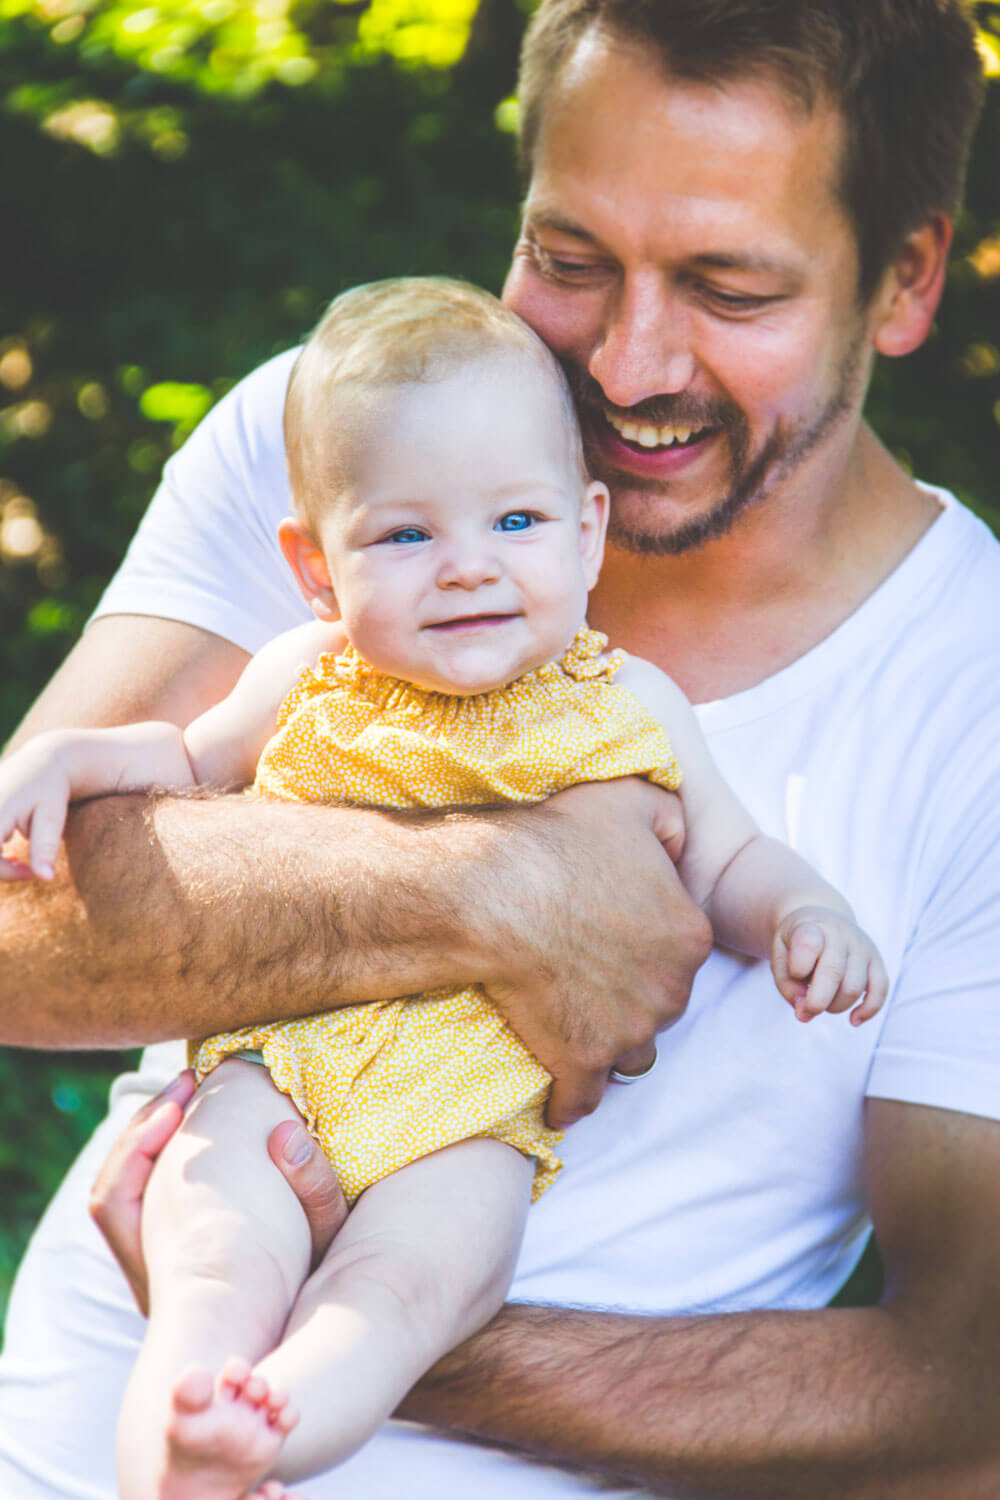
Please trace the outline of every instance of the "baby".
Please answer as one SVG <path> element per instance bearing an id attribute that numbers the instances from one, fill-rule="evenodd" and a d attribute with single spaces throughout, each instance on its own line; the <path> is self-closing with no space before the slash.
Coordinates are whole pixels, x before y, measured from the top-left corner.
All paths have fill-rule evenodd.
<path id="1" fill-rule="evenodd" d="M 778 988 L 802 1017 L 849 1008 L 858 1024 L 882 1005 L 888 985 L 880 957 L 841 897 L 787 847 L 762 835 L 712 763 L 688 700 L 658 668 L 614 650 L 585 624 L 586 599 L 601 566 L 609 494 L 587 476 L 569 393 L 556 361 L 531 331 L 485 292 L 444 280 L 405 280 L 358 288 L 334 302 L 294 366 L 284 415 L 295 518 L 281 523 L 280 545 L 317 620 L 270 643 L 248 666 L 231 695 L 181 732 L 167 723 L 41 735 L 0 769 L 0 837 L 28 835 L 28 861 L 0 860 L 5 878 L 50 877 L 69 801 L 130 787 L 251 784 L 255 795 L 400 808 L 536 802 L 574 783 L 640 774 L 680 793 L 686 829 L 678 872 L 725 946 L 771 961 Z M 543 1122 L 549 1077 L 475 985 L 242 1030 L 191 1046 L 202 1087 L 149 1182 L 142 1225 L 150 1294 L 150 1326 L 125 1397 L 118 1437 L 122 1500 L 279 1500 L 285 1483 L 337 1464 L 362 1445 L 428 1367 L 500 1308 L 511 1280 L 528 1205 L 559 1172 L 558 1138 Z M 335 1165 L 353 1208 L 318 1269 L 309 1274 L 310 1241 L 301 1207 L 268 1157 L 265 1142 L 274 1125 L 301 1114 Z"/>

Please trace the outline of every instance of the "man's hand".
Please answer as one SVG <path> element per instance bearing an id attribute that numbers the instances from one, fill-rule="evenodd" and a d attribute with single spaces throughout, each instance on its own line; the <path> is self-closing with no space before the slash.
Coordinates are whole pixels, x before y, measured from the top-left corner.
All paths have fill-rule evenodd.
<path id="1" fill-rule="evenodd" d="M 625 1071 L 640 1071 L 649 1060 L 651 1040 L 683 1014 L 695 973 L 710 952 L 712 937 L 707 918 L 685 893 L 674 867 L 684 838 L 679 799 L 643 780 L 631 779 L 576 786 L 531 811 L 533 839 L 515 882 L 505 869 L 497 882 L 498 900 L 478 918 L 496 946 L 490 971 L 481 976 L 489 995 L 524 1042 L 554 1077 L 547 1118 L 554 1128 L 564 1128 L 597 1107 L 611 1067 L 622 1061 Z"/>
<path id="2" fill-rule="evenodd" d="M 312 1268 L 316 1267 L 348 1215 L 348 1207 L 336 1173 L 323 1151 L 319 1149 L 303 1125 L 293 1122 L 283 1122 L 272 1131 L 268 1139 L 268 1151 L 272 1161 L 283 1174 L 302 1205 L 310 1231 L 312 1243 Z"/>
<path id="3" fill-rule="evenodd" d="M 157 1158 L 177 1129 L 196 1087 L 193 1073 L 187 1070 L 138 1111 L 115 1143 L 93 1186 L 89 1210 L 120 1264 L 142 1314 L 148 1313 L 148 1288 L 141 1241 L 142 1198 Z M 312 1236 L 314 1265 L 318 1262 L 347 1215 L 347 1206 L 334 1171 L 302 1125 L 285 1121 L 270 1134 L 267 1151 L 302 1203 Z"/>
<path id="4" fill-rule="evenodd" d="M 141 1245 L 141 1217 L 143 1196 L 156 1159 L 178 1127 L 196 1086 L 193 1072 L 187 1070 L 174 1079 L 161 1093 L 138 1110 L 112 1148 L 92 1188 L 89 1207 L 91 1216 L 107 1240 L 121 1267 L 140 1310 L 145 1315 L 148 1311 L 148 1293 L 146 1271 Z"/>

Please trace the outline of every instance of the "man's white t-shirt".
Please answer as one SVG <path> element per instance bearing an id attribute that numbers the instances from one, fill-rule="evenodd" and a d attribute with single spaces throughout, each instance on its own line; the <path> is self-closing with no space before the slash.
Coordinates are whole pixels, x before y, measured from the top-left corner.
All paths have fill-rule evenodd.
<path id="1" fill-rule="evenodd" d="M 627 1088 L 611 1085 L 599 1110 L 568 1132 L 562 1176 L 531 1213 L 511 1298 L 659 1313 L 824 1306 L 849 1277 L 869 1233 L 861 1166 L 862 1109 L 866 1095 L 1000 1118 L 1000 545 L 982 523 L 950 496 L 935 491 L 942 513 L 893 575 L 834 634 L 804 657 L 751 690 L 698 708 L 699 718 L 719 765 L 764 830 L 789 842 L 847 897 L 883 952 L 892 982 L 891 1000 L 879 1018 L 858 1029 L 831 1015 L 802 1027 L 774 988 L 768 966 L 716 951 L 698 976 L 687 1014 L 659 1043 L 660 1063 L 648 1079 Z M 98 613 L 155 613 L 212 630 L 251 651 L 307 615 L 274 541 L 277 523 L 290 507 L 281 431 L 282 401 L 294 351 L 265 365 L 228 396 L 167 466 L 163 485 Z M 316 1500 L 363 1495 L 369 1500 L 568 1496 L 590 1491 L 588 1480 L 477 1445 L 453 1442 L 394 1423 L 340 1470 L 307 1486 Z M 83 1315 L 78 1341 L 94 1369 L 103 1357 L 127 1367 L 137 1332 L 93 1332 Z M 14 1488 L 17 1496 L 69 1495 L 110 1500 L 111 1489 Z M 178 1054 L 160 1047 L 147 1054 L 150 1079 L 171 1073 Z M 73 1339 L 60 1333 L 60 1360 L 72 1360 Z M 70 1211 L 61 1210 L 60 1233 L 69 1235 Z M 5 1390 L 0 1367 L 0 1425 Z"/>

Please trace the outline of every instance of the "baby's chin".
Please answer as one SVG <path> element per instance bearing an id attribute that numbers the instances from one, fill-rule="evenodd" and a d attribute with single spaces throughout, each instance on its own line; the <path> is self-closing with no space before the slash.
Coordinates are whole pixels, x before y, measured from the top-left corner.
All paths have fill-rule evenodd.
<path id="1" fill-rule="evenodd" d="M 360 639 L 355 643 L 361 656 L 382 675 L 410 683 L 420 690 L 452 696 L 471 697 L 499 690 L 545 664 L 561 658 L 577 632 L 577 624 L 563 632 L 530 630 L 523 614 L 485 615 L 442 621 L 422 628 L 412 650 L 394 651 L 391 642 L 380 641 L 368 652 Z"/>

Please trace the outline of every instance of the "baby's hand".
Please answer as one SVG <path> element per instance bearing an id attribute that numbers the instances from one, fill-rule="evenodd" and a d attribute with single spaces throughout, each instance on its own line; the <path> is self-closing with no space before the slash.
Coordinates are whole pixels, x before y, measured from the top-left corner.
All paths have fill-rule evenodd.
<path id="1" fill-rule="evenodd" d="M 793 1007 L 799 1020 L 806 1022 L 824 1011 L 840 1012 L 851 1010 L 850 1023 L 858 1026 L 875 1015 L 884 1003 L 888 992 L 888 977 L 878 949 L 852 918 L 830 907 L 799 907 L 781 922 L 774 940 L 771 957 L 772 971 L 779 991 Z"/>
<path id="2" fill-rule="evenodd" d="M 20 831 L 29 841 L 28 862 L 12 857 L 0 857 L 0 880 L 28 879 L 33 874 L 46 881 L 53 880 L 53 866 L 60 844 L 71 794 L 70 780 L 58 760 L 48 748 L 29 742 L 0 765 L 0 847 L 5 846 L 15 831 Z"/>

